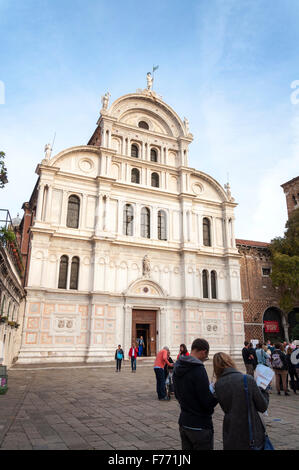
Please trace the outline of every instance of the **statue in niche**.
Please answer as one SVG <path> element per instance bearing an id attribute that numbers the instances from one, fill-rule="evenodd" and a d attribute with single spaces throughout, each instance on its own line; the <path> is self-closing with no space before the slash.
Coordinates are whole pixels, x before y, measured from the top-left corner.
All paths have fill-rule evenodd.
<path id="1" fill-rule="evenodd" d="M 150 261 L 148 255 L 144 255 L 146 256 L 143 259 L 143 276 L 149 277 L 150 275 L 151 269 L 150 265 Z"/>
<path id="2" fill-rule="evenodd" d="M 102 96 L 101 100 L 102 104 L 102 108 L 103 110 L 107 110 L 109 102 L 109 101 L 111 94 L 108 92 L 106 92 L 104 96 Z"/>
<path id="3" fill-rule="evenodd" d="M 51 154 L 52 150 L 50 143 L 46 144 L 44 149 L 45 155 L 45 159 L 49 160 L 51 158 Z"/>
<path id="4" fill-rule="evenodd" d="M 147 90 L 150 91 L 152 90 L 153 82 L 153 78 L 150 72 L 148 72 L 147 75 Z"/>

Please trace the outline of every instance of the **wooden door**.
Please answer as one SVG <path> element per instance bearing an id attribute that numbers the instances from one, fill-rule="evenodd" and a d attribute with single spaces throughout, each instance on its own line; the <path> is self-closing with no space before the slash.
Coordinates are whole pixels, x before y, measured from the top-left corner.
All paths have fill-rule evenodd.
<path id="1" fill-rule="evenodd" d="M 136 345 L 136 338 L 137 340 L 136 331 L 136 325 L 141 324 L 148 325 L 149 334 L 148 341 L 148 352 L 150 356 L 156 356 L 156 311 L 150 310 L 132 310 L 132 340 Z"/>

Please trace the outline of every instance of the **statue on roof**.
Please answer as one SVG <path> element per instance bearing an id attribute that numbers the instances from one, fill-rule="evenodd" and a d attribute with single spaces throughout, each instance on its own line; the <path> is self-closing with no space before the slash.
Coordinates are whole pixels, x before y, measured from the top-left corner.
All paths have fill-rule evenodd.
<path id="1" fill-rule="evenodd" d="M 184 123 L 185 129 L 187 134 L 189 134 L 189 121 L 185 116 L 184 119 Z"/>
<path id="2" fill-rule="evenodd" d="M 153 82 L 153 78 L 150 72 L 148 72 L 147 75 L 147 89 L 148 91 L 152 91 Z"/>
<path id="3" fill-rule="evenodd" d="M 49 160 L 51 157 L 52 148 L 50 143 L 49 143 L 47 144 L 46 144 L 44 149 L 45 155 L 45 159 Z"/>
<path id="4" fill-rule="evenodd" d="M 230 185 L 228 181 L 227 184 L 224 184 L 224 187 L 226 191 L 227 196 L 229 200 L 229 201 L 234 202 L 235 199 L 232 197 L 231 192 Z"/>
<path id="5" fill-rule="evenodd" d="M 109 101 L 111 94 L 108 92 L 106 92 L 104 96 L 102 96 L 101 100 L 102 104 L 102 108 L 103 110 L 107 110 L 109 102 Z"/>

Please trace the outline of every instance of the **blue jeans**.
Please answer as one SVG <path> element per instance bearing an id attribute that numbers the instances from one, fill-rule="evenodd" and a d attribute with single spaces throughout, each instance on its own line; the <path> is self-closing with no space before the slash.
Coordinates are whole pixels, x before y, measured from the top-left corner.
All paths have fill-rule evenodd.
<path id="1" fill-rule="evenodd" d="M 136 357 L 131 357 L 131 366 L 132 370 L 136 370 Z"/>
<path id="2" fill-rule="evenodd" d="M 165 369 L 159 368 L 154 368 L 154 369 L 156 376 L 156 382 L 157 388 L 156 388 L 159 400 L 160 399 L 162 399 L 166 397 L 165 375 L 164 370 Z"/>

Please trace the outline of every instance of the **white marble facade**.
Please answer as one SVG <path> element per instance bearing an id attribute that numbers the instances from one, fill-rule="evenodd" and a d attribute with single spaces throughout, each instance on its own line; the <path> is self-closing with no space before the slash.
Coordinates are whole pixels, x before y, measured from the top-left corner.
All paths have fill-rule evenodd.
<path id="1" fill-rule="evenodd" d="M 193 338 L 204 337 L 210 342 L 211 352 L 222 350 L 233 355 L 239 355 L 244 337 L 243 314 L 241 296 L 239 258 L 234 239 L 234 209 L 236 205 L 229 192 L 210 176 L 188 166 L 189 145 L 193 139 L 186 123 L 154 92 L 145 89 L 118 99 L 108 108 L 109 95 L 103 105 L 96 130 L 88 145 L 69 148 L 50 158 L 44 159 L 37 169 L 39 190 L 36 216 L 31 235 L 31 254 L 25 318 L 19 362 L 27 363 L 51 361 L 100 361 L 113 359 L 116 346 L 120 343 L 127 354 L 132 338 L 132 310 L 156 310 L 156 350 L 168 344 L 174 355 L 183 341 L 189 349 Z M 70 196 L 77 196 L 80 205 L 78 228 L 67 227 L 68 203 Z M 68 256 L 69 264 L 65 288 L 58 288 L 61 256 Z M 71 288 L 70 269 L 72 257 L 79 258 L 78 288 Z M 150 216 L 148 223 L 149 238 L 142 237 L 142 210 L 145 206 Z M 129 235 L 125 234 L 125 205 L 130 204 L 133 216 Z M 203 244 L 203 219 L 208 219 L 210 226 L 210 247 Z M 163 210 L 166 221 L 163 240 L 159 239 L 158 212 Z M 208 298 L 204 298 L 202 274 L 206 269 L 208 278 Z M 132 168 L 139 170 L 139 183 L 131 183 Z M 216 281 L 216 294 L 211 292 L 211 274 L 213 270 Z M 144 273 L 143 260 L 147 254 L 150 264 L 148 272 Z M 152 173 L 158 174 L 158 187 L 152 187 Z M 133 144 L 137 147 L 138 157 L 131 155 Z M 153 148 L 156 152 L 157 161 L 150 160 Z"/>

